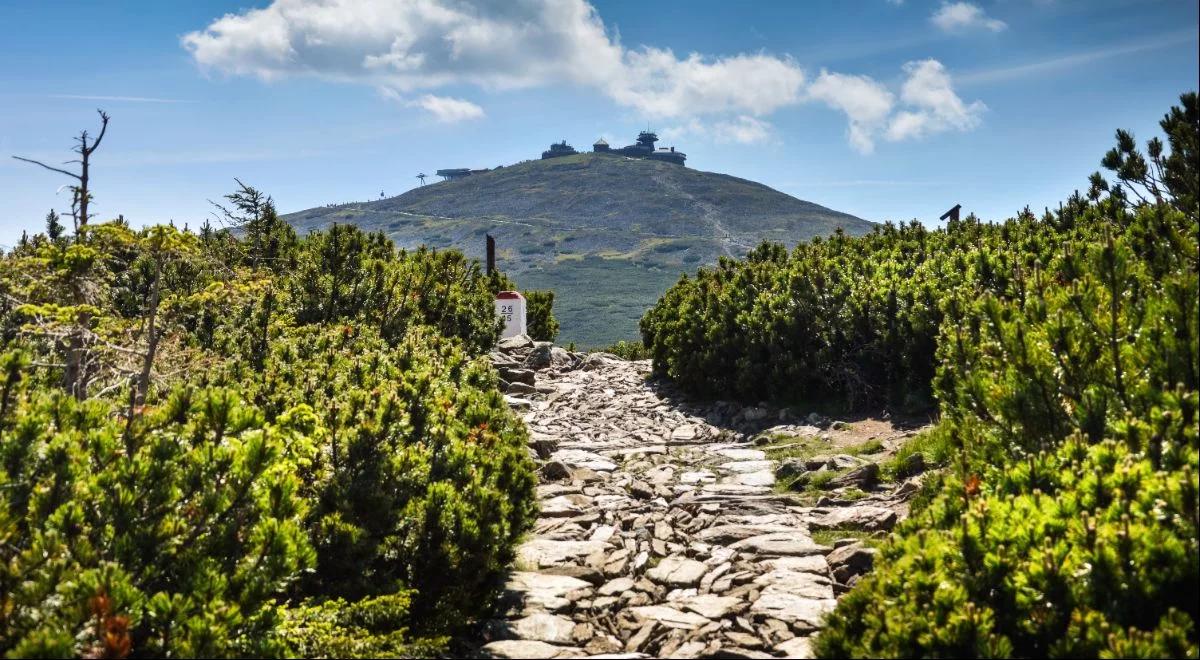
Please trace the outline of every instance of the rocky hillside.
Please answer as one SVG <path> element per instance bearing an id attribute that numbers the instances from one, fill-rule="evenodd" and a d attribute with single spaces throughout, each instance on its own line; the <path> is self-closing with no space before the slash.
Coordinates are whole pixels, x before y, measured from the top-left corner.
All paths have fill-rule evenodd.
<path id="1" fill-rule="evenodd" d="M 639 316 L 683 272 L 714 261 L 721 255 L 739 256 L 764 239 L 791 244 L 841 228 L 854 235 L 869 231 L 871 222 L 798 199 L 752 181 L 668 164 L 613 155 L 580 154 L 568 157 L 523 162 L 459 180 L 425 185 L 397 197 L 371 202 L 314 208 L 284 217 L 302 232 L 335 223 L 352 223 L 365 229 L 385 231 L 400 247 L 456 247 L 475 257 L 482 256 L 485 233 L 497 237 L 501 267 L 526 288 L 550 288 L 558 293 L 557 311 L 563 330 L 560 340 L 591 346 L 634 337 Z"/>

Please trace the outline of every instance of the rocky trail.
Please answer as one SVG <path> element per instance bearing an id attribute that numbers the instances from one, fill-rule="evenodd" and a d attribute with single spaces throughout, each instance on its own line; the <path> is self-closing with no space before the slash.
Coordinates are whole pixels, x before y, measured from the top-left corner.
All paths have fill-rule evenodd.
<path id="1" fill-rule="evenodd" d="M 481 652 L 494 657 L 810 657 L 811 638 L 840 595 L 872 566 L 875 552 L 861 537 L 890 530 L 907 511 L 906 499 L 918 489 L 914 482 L 879 484 L 877 463 L 839 452 L 835 424 L 814 415 L 799 420 L 793 411 L 718 403 L 690 404 L 665 384 L 649 380 L 650 363 L 626 361 L 602 354 L 581 355 L 521 337 L 503 341 L 492 357 L 504 381 L 509 403 L 522 413 L 531 431 L 531 450 L 538 454 L 540 518 L 519 552 L 503 598 L 504 617 L 486 624 Z M 775 487 L 776 478 L 805 473 L 835 472 L 816 503 Z M 777 456 L 790 438 L 829 444 L 830 453 L 775 461 L 762 445 L 770 442 Z M 887 453 L 911 433 L 878 422 L 870 429 Z"/>

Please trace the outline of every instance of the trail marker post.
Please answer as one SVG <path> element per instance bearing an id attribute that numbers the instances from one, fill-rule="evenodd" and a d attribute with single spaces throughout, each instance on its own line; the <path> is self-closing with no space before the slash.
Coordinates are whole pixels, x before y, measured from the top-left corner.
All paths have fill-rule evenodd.
<path id="1" fill-rule="evenodd" d="M 942 221 L 950 220 L 954 222 L 959 222 L 960 216 L 961 204 L 957 204 L 949 210 L 938 219 Z"/>
<path id="2" fill-rule="evenodd" d="M 506 338 L 527 334 L 526 317 L 526 301 L 523 295 L 516 291 L 502 291 L 497 294 L 495 301 L 496 314 L 505 322 L 501 337 Z"/>
<path id="3" fill-rule="evenodd" d="M 495 270 L 495 240 L 489 233 L 486 237 L 486 274 L 490 276 Z"/>

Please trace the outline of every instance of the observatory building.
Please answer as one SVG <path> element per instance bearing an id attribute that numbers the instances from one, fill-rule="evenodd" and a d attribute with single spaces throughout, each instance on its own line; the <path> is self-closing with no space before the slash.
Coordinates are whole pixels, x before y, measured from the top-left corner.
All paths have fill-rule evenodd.
<path id="1" fill-rule="evenodd" d="M 600 153 L 617 154 L 632 158 L 656 160 L 681 165 L 685 165 L 686 155 L 672 147 L 656 148 L 655 143 L 660 139 L 653 131 L 642 131 L 634 144 L 619 148 L 613 148 L 602 138 L 593 143 L 593 153 Z M 541 159 L 547 159 L 577 154 L 579 152 L 564 141 L 552 144 L 548 150 L 542 152 Z"/>
<path id="2" fill-rule="evenodd" d="M 636 143 L 618 148 L 613 148 L 602 138 L 597 140 L 592 146 L 592 153 L 617 155 L 632 158 L 660 161 L 685 166 L 686 154 L 676 150 L 674 146 L 668 147 L 656 147 L 655 143 L 660 140 L 654 132 L 647 130 L 639 133 Z M 446 181 L 453 181 L 490 171 L 489 169 L 452 168 L 436 170 L 436 174 Z M 574 155 L 580 152 L 563 140 L 559 142 L 551 144 L 549 148 L 541 153 L 542 160 Z"/>

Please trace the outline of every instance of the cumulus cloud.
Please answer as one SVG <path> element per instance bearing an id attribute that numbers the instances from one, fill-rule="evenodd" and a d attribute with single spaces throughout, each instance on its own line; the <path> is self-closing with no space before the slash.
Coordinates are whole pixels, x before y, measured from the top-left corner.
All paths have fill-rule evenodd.
<path id="1" fill-rule="evenodd" d="M 795 102 L 804 79 L 801 68 L 789 59 L 759 53 L 711 59 L 695 53 L 682 58 L 663 48 L 624 49 L 608 32 L 593 7 L 583 0 L 520 0 L 502 3 L 431 0 L 396 2 L 388 0 L 276 0 L 268 7 L 220 17 L 203 30 L 184 35 L 182 43 L 203 69 L 270 80 L 294 75 L 311 75 L 338 81 L 370 83 L 403 93 L 465 83 L 488 89 L 507 89 L 566 83 L 594 87 L 623 105 L 657 117 L 726 112 L 762 114 Z"/>
<path id="2" fill-rule="evenodd" d="M 607 83 L 607 92 L 617 102 L 653 116 L 666 117 L 729 112 L 763 115 L 798 101 L 804 80 L 803 70 L 790 59 L 766 55 L 740 55 L 716 59 L 705 58 L 695 53 L 681 60 L 669 50 L 648 48 L 625 52 L 620 77 Z"/>
<path id="3" fill-rule="evenodd" d="M 950 76 L 939 61 L 931 59 L 906 63 L 903 68 L 908 75 L 901 89 L 901 100 L 913 108 L 897 113 L 891 120 L 887 130 L 887 139 L 894 141 L 917 138 L 950 130 L 966 131 L 977 127 L 986 108 L 980 100 L 967 105 L 953 90 Z"/>
<path id="4" fill-rule="evenodd" d="M 845 113 L 849 122 L 848 138 L 852 146 L 862 153 L 871 153 L 874 148 L 874 135 L 878 132 L 892 110 L 895 96 L 881 84 L 868 77 L 831 73 L 823 70 L 807 91 L 809 96 Z"/>
<path id="5" fill-rule="evenodd" d="M 202 69 L 230 75 L 251 76 L 267 81 L 302 76 L 375 86 L 384 96 L 431 113 L 437 121 L 454 122 L 484 118 L 486 112 L 475 102 L 438 93 L 448 87 L 499 90 L 565 85 L 592 89 L 649 119 L 677 120 L 682 131 L 695 128 L 714 141 L 748 144 L 769 141 L 774 131 L 766 116 L 804 102 L 821 102 L 846 114 L 850 142 L 859 152 L 870 153 L 879 134 L 886 133 L 889 139 L 908 139 L 970 124 L 962 116 L 977 117 L 977 109 L 958 100 L 943 69 L 922 72 L 923 79 L 943 75 L 922 87 L 909 80 L 900 94 L 908 108 L 893 116 L 897 95 L 869 77 L 823 71 L 810 83 L 801 66 L 790 57 L 760 52 L 715 57 L 652 47 L 625 48 L 586 0 L 511 0 L 499 3 L 480 0 L 275 0 L 268 6 L 225 15 L 182 38 L 182 45 Z"/>
<path id="6" fill-rule="evenodd" d="M 930 19 L 937 27 L 947 32 L 957 33 L 975 30 L 985 30 L 993 32 L 999 32 L 1007 28 L 1007 24 L 1000 20 L 989 17 L 985 11 L 977 5 L 962 1 L 958 2 L 944 2 Z"/>
<path id="7" fill-rule="evenodd" d="M 906 75 L 898 98 L 882 84 L 868 77 L 833 73 L 823 70 L 808 88 L 808 97 L 843 112 L 848 120 L 848 139 L 852 147 L 867 155 L 874 150 L 877 139 L 881 136 L 890 141 L 912 140 L 951 130 L 966 131 L 977 126 L 986 107 L 982 102 L 965 103 L 954 91 L 950 75 L 942 64 L 934 59 L 906 63 L 902 68 Z"/>
<path id="8" fill-rule="evenodd" d="M 462 121 L 483 118 L 485 114 L 483 108 L 476 104 L 462 99 L 425 94 L 408 104 L 424 109 L 435 117 L 439 121 L 445 123 L 454 123 Z"/>

